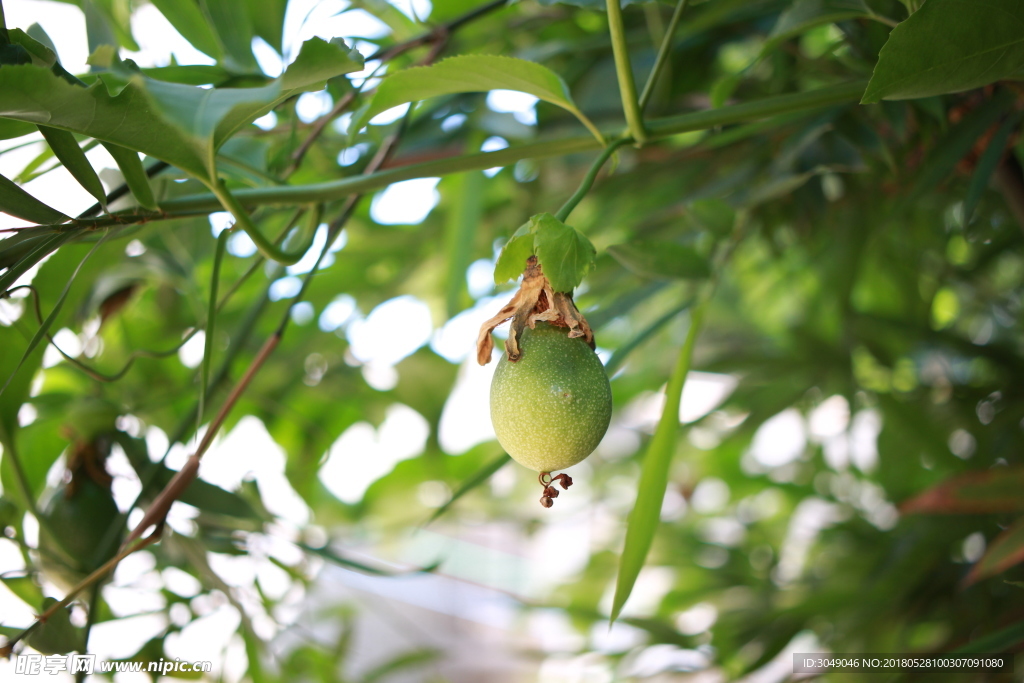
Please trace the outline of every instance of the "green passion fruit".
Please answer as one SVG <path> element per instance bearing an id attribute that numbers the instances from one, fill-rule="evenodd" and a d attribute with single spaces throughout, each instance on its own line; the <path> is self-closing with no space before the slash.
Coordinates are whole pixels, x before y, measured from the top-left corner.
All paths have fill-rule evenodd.
<path id="1" fill-rule="evenodd" d="M 600 359 L 582 338 L 569 338 L 567 329 L 539 321 L 534 329 L 526 328 L 520 341 L 521 358 L 513 363 L 503 353 L 493 376 L 490 394 L 491 419 L 499 442 L 512 458 L 528 468 L 544 473 L 565 469 L 583 460 L 594 451 L 607 430 L 612 410 L 612 396 L 608 379 Z"/>

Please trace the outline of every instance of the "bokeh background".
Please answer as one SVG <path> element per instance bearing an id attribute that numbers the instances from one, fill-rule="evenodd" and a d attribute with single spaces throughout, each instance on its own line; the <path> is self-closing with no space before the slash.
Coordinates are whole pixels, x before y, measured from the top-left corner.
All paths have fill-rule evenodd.
<path id="1" fill-rule="evenodd" d="M 462 485 L 501 454 L 489 422 L 487 392 L 493 366 L 474 362 L 475 330 L 512 295 L 492 281 L 496 253 L 527 216 L 556 208 L 575 188 L 594 155 L 577 154 L 476 172 L 399 182 L 364 200 L 338 240 L 327 246 L 324 225 L 303 261 L 285 268 L 260 265 L 221 311 L 214 346 L 229 376 L 239 377 L 325 248 L 324 270 L 291 313 L 292 325 L 203 461 L 200 478 L 245 500 L 249 512 L 235 517 L 196 501 L 174 503 L 163 543 L 126 558 L 101 591 L 88 649 L 105 659 L 213 661 L 217 681 L 524 681 L 605 683 L 620 680 L 771 683 L 792 677 L 792 652 L 947 652 L 1020 620 L 1024 609 L 1020 567 L 969 583 L 966 575 L 1015 514 L 900 514 L 900 504 L 962 472 L 1020 465 L 1024 435 L 1021 294 L 1024 281 L 1024 227 L 1004 184 L 985 185 L 973 216 L 964 216 L 964 198 L 997 117 L 988 113 L 1001 89 L 881 105 L 835 107 L 674 137 L 641 149 L 622 149 L 613 171 L 573 213 L 572 224 L 594 241 L 600 259 L 575 298 L 597 332 L 598 354 L 613 367 L 614 414 L 609 432 L 595 454 L 569 471 L 577 484 L 545 511 L 533 473 L 510 462 L 432 519 Z M 710 0 L 693 2 L 649 114 L 665 115 L 867 77 L 891 27 L 854 9 L 816 16 L 780 38 L 779 23 L 806 2 Z M 69 355 L 113 373 L 134 348 L 169 349 L 204 320 L 216 234 L 232 225 L 228 213 L 124 229 L 102 245 L 79 276 L 53 339 Z M 60 493 L 70 450 L 62 428 L 75 401 L 101 398 L 117 406 L 120 437 L 106 460 L 114 500 L 130 525 L 139 519 L 139 456 L 178 470 L 198 441 L 188 422 L 205 338 L 201 331 L 168 358 L 141 358 L 118 383 L 97 384 L 49 347 L 19 415 L 19 442 L 44 501 Z M 645 447 L 661 413 L 663 389 L 689 324 L 685 307 L 702 283 L 623 265 L 606 248 L 632 240 L 669 240 L 709 254 L 721 228 L 694 206 L 718 208 L 741 237 L 720 281 L 683 395 L 681 432 L 655 545 L 620 621 L 607 625 L 616 569 Z M 496 12 L 455 32 L 444 54 L 501 53 L 542 62 L 565 78 L 580 108 L 605 128 L 622 122 L 605 15 L 592 8 L 527 0 Z M 392 166 L 585 131 L 568 114 L 522 93 L 498 91 L 433 99 L 414 109 Z M 472 7 L 458 1 L 289 0 L 277 48 L 257 36 L 251 50 L 263 74 L 274 78 L 308 37 L 344 37 L 366 56 Z M 297 141 L 351 86 L 414 62 L 417 52 L 374 73 L 379 64 L 279 107 L 240 134 L 231 178 L 255 186 L 275 182 Z M 36 552 L 40 525 L 7 497 L 0 501 L 0 625 L 27 627 L 45 596 L 64 595 Z M 333 122 L 288 182 L 312 183 L 356 174 L 408 110 L 404 106 L 379 115 L 349 144 L 347 113 Z M 0 141 L 0 173 L 71 216 L 94 202 L 32 135 Z M 105 3 L 16 0 L 4 4 L 8 27 L 41 26 L 71 73 L 88 72 L 87 14 Z M 111 2 L 138 45 L 121 53 L 142 68 L 215 63 L 178 34 L 154 3 Z M 651 66 L 671 8 L 651 3 L 625 10 L 640 82 Z M 23 276 L 51 303 L 90 244 L 72 244 Z M 250 269 L 257 249 L 244 233 L 230 237 L 221 282 L 228 287 Z M 0 302 L 0 340 L 35 320 L 25 291 Z M 109 189 L 120 183 L 117 167 L 102 146 L 87 152 Z M 166 196 L 196 192 L 196 185 L 171 169 L 156 178 Z M 876 0 L 869 10 L 894 22 L 907 17 L 904 3 Z M 1022 147 L 1013 135 L 1002 164 L 1019 175 Z M 261 225 L 280 230 L 288 212 L 265 211 Z M 115 291 L 125 295 L 115 313 L 102 308 Z M 26 681 L 4 660 L 0 679 Z M 85 609 L 74 606 L 70 623 L 85 626 Z M 0 229 L 25 223 L 0 214 Z M 149 679 L 119 673 L 115 683 Z"/>

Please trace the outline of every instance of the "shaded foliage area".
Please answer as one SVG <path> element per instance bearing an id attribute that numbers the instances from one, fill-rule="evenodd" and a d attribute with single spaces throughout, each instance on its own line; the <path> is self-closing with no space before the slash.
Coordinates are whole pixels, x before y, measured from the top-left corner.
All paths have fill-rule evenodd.
<path id="1" fill-rule="evenodd" d="M 115 479 L 137 480 L 135 509 L 151 505 L 226 403 L 225 434 L 253 415 L 284 453 L 284 476 L 310 514 L 286 519 L 280 498 L 249 479 L 215 485 L 201 475 L 176 497 L 193 508 L 147 548 L 156 570 L 183 570 L 237 610 L 251 680 L 341 679 L 358 618 L 349 607 L 323 607 L 337 642 L 301 643 L 268 665 L 268 655 L 323 561 L 377 576 L 421 569 L 459 576 L 458 564 L 442 553 L 418 566 L 405 551 L 424 523 L 455 538 L 486 524 L 507 527 L 525 543 L 569 522 L 587 525 L 587 558 L 542 591 L 516 584 L 525 613 L 557 613 L 579 637 L 558 656 L 586 655 L 623 680 L 662 673 L 640 665 L 652 646 L 666 645 L 730 680 L 768 665 L 795 644 L 841 652 L 1014 652 L 1022 641 L 1022 525 L 1024 206 L 1021 59 L 1011 46 L 995 69 L 982 47 L 1020 23 L 1014 2 L 995 2 L 1004 25 L 952 1 L 705 0 L 687 7 L 645 111 L 649 144 L 624 144 L 566 221 L 597 254 L 560 274 L 570 284 L 587 275 L 574 295 L 606 356 L 616 408 L 606 443 L 572 473 L 577 484 L 552 512 L 537 507 L 535 474 L 506 462 L 493 440 L 448 454 L 440 436 L 446 402 L 466 369 L 421 339 L 395 360 L 393 385 L 352 352 L 355 332 L 385 302 L 410 295 L 427 304 L 436 330 L 497 292 L 466 275 L 499 264 L 499 281 L 517 272 L 497 252 L 531 216 L 557 212 L 592 170 L 598 130 L 610 141 L 627 135 L 607 15 L 590 2 L 494 4 L 479 13 L 466 1 L 436 2 L 425 24 L 383 3 L 352 3 L 384 22 L 386 37 L 307 42 L 283 76 L 262 73 L 250 47 L 257 36 L 281 53 L 286 1 L 206 3 L 152 2 L 185 38 L 217 63 L 139 68 L 116 53 L 136 49 L 128 18 L 135 3 L 84 2 L 95 71 L 72 76 L 63 70 L 38 27 L 8 27 L 0 43 L 0 136 L 6 153 L 36 143 L 39 155 L 0 188 L 0 209 L 39 226 L 11 229 L 0 243 L 0 383 L 0 526 L 25 562 L 0 580 L 38 613 L 113 555 L 138 518 L 110 508 L 108 461 L 127 462 Z M 374 480 L 353 502 L 339 500 L 322 476 L 336 443 L 353 428 L 382 428 L 398 403 L 417 412 L 430 428 L 422 448 Z M 689 338 L 699 382 L 729 387 L 718 402 L 654 440 L 665 388 Z M 398 179 L 439 177 L 437 205 L 415 226 L 378 222 L 370 198 L 349 206 L 351 193 L 378 191 Z M 79 595 L 81 620 L 51 619 L 24 638 L 38 652 L 84 651 L 92 625 L 122 618 L 92 586 Z M 624 10 L 624 39 L 641 85 L 655 63 L 671 8 L 646 3 Z M 33 197 L 31 181 L 62 164 L 102 205 L 75 219 Z M 273 564 L 296 590 L 269 595 L 259 581 L 229 586 L 212 566 L 209 552 Z M 413 667 L 444 680 L 443 653 L 415 650 L 362 674 L 378 681 Z M 127 189 L 104 196 L 85 155 L 98 141 L 112 151 Z M 495 105 L 480 88 L 513 88 L 538 95 L 535 123 Z M 935 76 L 932 34 L 957 40 L 955 80 Z M 158 660 L 192 617 L 175 619 L 133 659 Z M 497 58 L 460 57 L 468 82 L 453 84 L 444 55 L 502 55 L 536 63 L 502 70 Z M 331 100 L 319 122 L 299 117 L 300 91 L 324 89 Z M 611 646 L 601 636 L 610 614 L 621 609 L 627 639 Z M 420 97 L 406 116 L 375 125 L 372 115 Z M 163 586 L 161 615 L 195 601 Z M 219 246 L 210 229 L 231 219 L 239 225 Z M 179 359 L 182 344 L 205 350 L 203 364 Z M 668 485 L 664 504 L 631 515 L 637 499 L 657 500 Z M 98 490 L 97 511 L 68 510 Z M 258 370 L 240 397 L 229 393 L 253 366 Z M 112 125 L 117 116 L 141 126 L 141 137 Z M 97 101 L 94 117 L 60 105 Z M 373 94 L 379 63 L 395 76 Z M 2 633 L 15 638 L 30 624 L 4 622 Z M 281 250 L 305 255 L 290 265 L 273 262 Z M 620 567 L 632 564 L 637 582 L 618 580 Z M 654 543 L 626 544 L 627 528 Z M 640 475 L 659 461 L 667 476 Z M 75 519 L 75 534 L 55 533 Z"/>

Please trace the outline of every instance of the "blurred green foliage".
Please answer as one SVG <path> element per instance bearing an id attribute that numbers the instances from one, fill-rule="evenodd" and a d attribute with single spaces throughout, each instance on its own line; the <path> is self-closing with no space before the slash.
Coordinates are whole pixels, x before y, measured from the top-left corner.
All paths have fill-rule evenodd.
<path id="1" fill-rule="evenodd" d="M 381 303 L 410 294 L 428 305 L 436 329 L 495 290 L 467 287 L 467 268 L 492 267 L 497 250 L 532 215 L 556 210 L 588 171 L 590 151 L 522 159 L 486 176 L 478 171 L 444 176 L 438 204 L 419 225 L 382 225 L 372 219 L 368 197 L 345 224 L 345 240 L 305 290 L 300 307 L 271 286 L 289 275 L 236 244 L 221 264 L 219 308 L 205 415 L 210 417 L 290 310 L 290 326 L 229 416 L 224 431 L 255 415 L 285 454 L 285 477 L 311 512 L 310 525 L 290 527 L 269 510 L 278 509 L 253 480 L 234 489 L 199 480 L 182 497 L 195 514 L 150 550 L 158 570 L 181 569 L 201 584 L 201 595 L 226 597 L 239 611 L 250 680 L 386 680 L 397 672 L 444 679 L 443 652 L 411 650 L 353 679 L 346 669 L 358 607 L 310 605 L 336 626 L 330 637 L 304 642 L 267 666 L 275 629 L 290 629 L 259 581 L 244 589 L 224 584 L 205 554 L 259 555 L 261 539 L 278 535 L 299 550 L 298 560 L 271 559 L 292 584 L 313 590 L 319 561 L 357 571 L 390 575 L 402 549 L 454 490 L 459 498 L 430 524 L 452 537 L 492 524 L 530 539 L 568 518 L 590 520 L 589 556 L 559 587 L 519 596 L 522 611 L 561 614 L 582 637 L 565 655 L 592 653 L 615 680 L 642 678 L 634 665 L 643 648 L 664 644 L 700 655 L 731 680 L 767 665 L 794 641 L 839 652 L 945 652 L 989 642 L 1000 651 L 1019 647 L 1023 572 L 1017 487 L 971 512 L 940 502 L 901 514 L 898 506 L 970 472 L 1016 483 L 1024 451 L 1024 153 L 1018 131 L 1024 96 L 1011 80 L 952 95 L 796 110 L 751 122 L 671 136 L 640 148 L 624 147 L 569 222 L 597 247 L 596 265 L 575 295 L 602 348 L 614 354 L 612 437 L 574 475 L 580 483 L 550 511 L 536 505 L 535 474 L 508 464 L 493 441 L 448 454 L 441 447 L 438 426 L 460 369 L 426 344 L 396 364 L 397 383 L 375 390 L 350 349 L 352 322 Z M 199 379 L 175 352 L 189 334 L 205 326 L 216 241 L 206 214 L 113 227 L 88 261 L 99 232 L 14 233 L 0 242 L 0 275 L 9 288 L 36 255 L 53 252 L 24 288 L 0 302 L 0 525 L 27 567 L 0 578 L 34 610 L 42 609 L 46 561 L 27 532 L 33 515 L 46 528 L 43 502 L 61 494 L 46 475 L 63 452 L 70 481 L 122 450 L 143 487 L 136 504 L 145 507 L 172 475 L 155 462 L 194 446 Z M 646 114 L 656 118 L 870 78 L 894 23 L 906 20 L 913 3 L 707 0 L 689 6 Z M 295 152 L 311 131 L 292 98 L 275 105 L 275 119 L 265 127 L 247 125 L 220 150 L 217 167 L 232 189 L 293 187 L 354 177 L 384 139 L 405 126 L 391 165 L 397 167 L 476 152 L 485 138 L 500 138 L 513 147 L 588 134 L 568 110 L 540 101 L 535 123 L 490 107 L 485 93 L 450 94 L 420 103 L 404 121 L 353 131 L 329 124 L 292 172 Z M 739 381 L 720 406 L 681 427 L 669 473 L 669 492 L 639 588 L 650 604 L 625 608 L 623 622 L 640 638 L 618 649 L 602 645 L 626 520 L 657 413 L 649 420 L 651 398 L 666 384 L 687 331 L 685 311 L 709 272 L 709 259 L 724 239 L 735 239 L 693 354 L 694 371 L 724 374 Z M 602 130 L 622 130 L 620 102 L 605 15 L 587 3 L 515 2 L 444 33 L 443 54 L 503 54 L 542 63 L 566 81 L 573 103 Z M 149 78 L 229 87 L 265 83 L 249 46 L 256 35 L 280 50 L 285 1 L 152 3 L 217 66 L 146 69 Z M 430 425 L 424 452 L 398 463 L 352 504 L 337 499 L 318 477 L 332 445 L 355 424 L 378 426 L 399 402 L 418 412 Z M 459 0 L 437 0 L 424 27 L 386 3 L 355 2 L 387 25 L 388 35 L 354 44 L 367 57 L 474 8 Z M 671 9 L 660 4 L 630 6 L 624 12 L 632 62 L 640 83 L 653 63 Z M 135 47 L 128 18 L 142 2 L 78 2 L 85 7 L 91 45 Z M 92 435 L 88 464 L 76 463 L 67 417 L 97 398 L 117 407 L 117 430 Z M 70 330 L 93 374 L 57 357 L 43 368 L 45 342 L 30 348 L 43 318 L 62 301 L 49 331 Z M 157 201 L 206 191 L 196 179 L 173 167 L 151 175 Z M 78 517 L 83 539 L 104 536 L 95 558 L 112 549 L 126 530 L 127 512 L 98 535 L 88 514 Z M 252 215 L 265 236 L 289 226 L 295 206 L 262 205 Z M 190 620 L 175 617 L 135 658 L 165 657 L 164 643 Z M 388 62 L 388 73 L 419 63 L 438 45 L 428 39 Z M 13 119 L 0 119 L 5 151 L 33 138 Z M 327 324 L 324 309 L 345 296 L 357 307 L 347 322 Z M 339 75 L 326 83 L 333 103 L 352 92 L 353 80 Z M 117 619 L 99 594 L 88 625 Z M 163 588 L 166 615 L 193 599 Z M 325 220 L 338 216 L 342 201 L 327 202 Z M 280 624 L 254 627 L 254 613 Z M 115 383 L 92 375 L 116 375 L 135 357 Z"/>

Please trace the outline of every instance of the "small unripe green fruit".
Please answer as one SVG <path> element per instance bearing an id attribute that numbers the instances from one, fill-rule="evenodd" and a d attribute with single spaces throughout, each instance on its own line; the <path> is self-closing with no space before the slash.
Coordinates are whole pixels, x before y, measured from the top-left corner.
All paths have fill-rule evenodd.
<path id="1" fill-rule="evenodd" d="M 533 330 L 526 328 L 519 343 L 522 358 L 513 364 L 503 353 L 493 376 L 490 395 L 491 418 L 499 443 L 520 464 L 539 472 L 550 472 L 565 469 L 583 460 L 597 447 L 608 427 L 612 410 L 612 397 L 609 383 L 601 361 L 590 347 L 581 338 L 568 338 L 568 329 L 541 322 Z"/>

